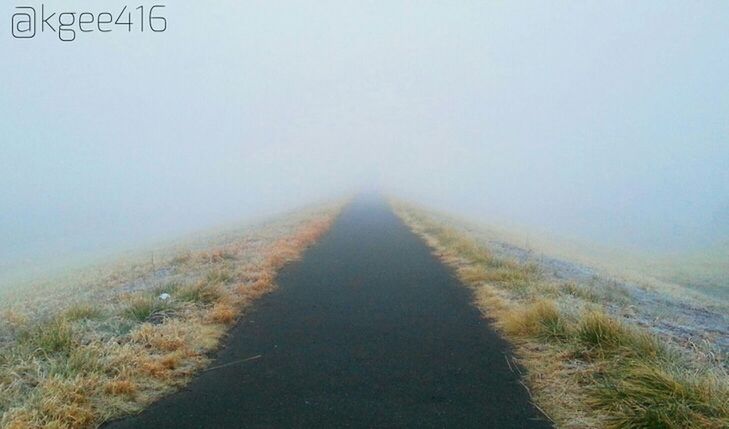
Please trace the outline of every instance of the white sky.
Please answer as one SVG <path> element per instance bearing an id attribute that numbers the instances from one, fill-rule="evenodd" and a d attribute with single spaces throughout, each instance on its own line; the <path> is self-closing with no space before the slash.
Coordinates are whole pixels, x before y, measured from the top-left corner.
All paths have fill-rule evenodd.
<path id="1" fill-rule="evenodd" d="M 255 216 L 346 191 L 378 187 L 475 217 L 503 221 L 616 245 L 674 248 L 705 245 L 729 237 L 729 3 L 721 1 L 565 2 L 373 2 L 175 1 L 167 5 L 168 31 L 162 34 L 120 32 L 80 34 L 76 42 L 64 44 L 49 36 L 26 41 L 11 39 L 9 25 L 0 26 L 0 259 L 109 248 Z M 125 2 L 55 1 L 45 5 L 58 10 L 119 10 Z M 0 10 L 0 22 L 9 24 L 14 4 L 7 2 Z"/>

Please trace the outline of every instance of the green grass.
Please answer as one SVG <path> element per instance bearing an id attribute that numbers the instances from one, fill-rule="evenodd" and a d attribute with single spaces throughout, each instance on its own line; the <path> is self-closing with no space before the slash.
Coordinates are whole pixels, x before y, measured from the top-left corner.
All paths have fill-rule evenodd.
<path id="1" fill-rule="evenodd" d="M 608 355 L 612 353 L 623 353 L 633 356 L 638 356 L 644 359 L 656 359 L 665 352 L 656 338 L 643 331 L 634 328 L 630 328 L 612 317 L 600 311 L 591 311 L 581 315 L 576 331 L 576 337 L 582 350 L 589 353 L 594 352 L 603 355 Z"/>
<path id="2" fill-rule="evenodd" d="M 76 344 L 72 327 L 69 321 L 62 317 L 55 317 L 43 323 L 41 323 L 21 332 L 18 337 L 19 343 L 33 351 L 34 354 L 69 354 Z"/>
<path id="3" fill-rule="evenodd" d="M 662 367 L 654 362 L 631 362 L 613 370 L 603 382 L 591 389 L 590 402 L 592 406 L 609 412 L 608 427 L 625 429 L 660 428 L 729 428 L 729 390 L 725 384 L 710 375 L 701 375 L 675 367 Z"/>
<path id="4" fill-rule="evenodd" d="M 130 299 L 123 311 L 123 315 L 128 319 L 139 322 L 145 322 L 151 319 L 154 315 L 159 315 L 172 309 L 171 306 L 168 302 L 160 300 L 157 296 L 144 294 L 136 296 Z"/>
<path id="5" fill-rule="evenodd" d="M 59 376 L 66 378 L 72 378 L 82 374 L 98 373 L 103 371 L 104 369 L 100 354 L 95 348 L 84 346 L 79 346 L 72 349 L 69 353 L 67 359 L 49 360 L 48 371 L 50 375 Z"/>

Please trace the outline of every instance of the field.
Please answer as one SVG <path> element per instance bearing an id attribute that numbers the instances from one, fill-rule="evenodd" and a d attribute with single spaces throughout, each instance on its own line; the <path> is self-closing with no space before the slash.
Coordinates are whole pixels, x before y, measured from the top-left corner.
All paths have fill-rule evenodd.
<path id="1" fill-rule="evenodd" d="M 145 256 L 87 269 L 55 279 L 48 279 L 3 292 L 0 310 L 0 428 L 77 428 L 94 427 L 105 421 L 139 411 L 156 399 L 184 385 L 209 362 L 209 353 L 216 348 L 228 329 L 251 302 L 275 287 L 276 273 L 287 263 L 295 259 L 328 229 L 341 208 L 341 204 L 306 209 L 259 225 L 201 236 L 156 253 L 154 257 Z"/>
<path id="2" fill-rule="evenodd" d="M 548 253 L 525 246 L 513 236 L 400 202 L 393 202 L 396 212 L 473 291 L 475 304 L 515 347 L 515 368 L 524 368 L 523 378 L 537 405 L 561 428 L 729 428 L 729 359 L 729 320 L 726 303 L 669 281 L 672 277 L 662 270 L 656 278 L 641 264 L 642 270 L 611 270 L 616 259 L 605 259 L 602 264 L 589 265 L 590 257 L 582 257 L 578 263 L 564 257 L 575 252 L 565 250 Z"/>
<path id="3" fill-rule="evenodd" d="M 677 283 L 701 292 L 712 298 L 717 298 L 729 302 L 729 245 L 723 245 L 705 252 L 693 253 L 657 258 L 643 268 L 643 272 L 648 272 L 666 281 Z"/>

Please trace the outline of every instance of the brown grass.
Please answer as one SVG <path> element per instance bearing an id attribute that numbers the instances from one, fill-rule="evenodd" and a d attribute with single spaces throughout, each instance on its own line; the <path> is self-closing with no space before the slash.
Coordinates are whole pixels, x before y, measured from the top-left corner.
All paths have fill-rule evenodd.
<path id="1" fill-rule="evenodd" d="M 170 353 L 163 356 L 159 359 L 159 364 L 164 368 L 168 370 L 173 370 L 179 367 L 183 359 L 183 355 L 176 353 Z"/>
<path id="2" fill-rule="evenodd" d="M 134 396 L 137 392 L 138 387 L 132 380 L 126 379 L 116 379 L 107 382 L 104 388 L 104 390 L 107 394 L 115 396 Z"/>
<path id="3" fill-rule="evenodd" d="M 205 305 L 214 303 L 220 299 L 224 294 L 224 290 L 217 276 L 213 275 L 212 277 L 212 281 L 200 281 L 192 285 L 186 286 L 176 291 L 175 294 L 176 298 L 182 301 L 201 304 Z"/>
<path id="4" fill-rule="evenodd" d="M 537 404 L 562 428 L 729 428 L 729 377 L 723 368 L 707 366 L 705 362 L 692 361 L 643 328 L 631 325 L 608 312 L 601 302 L 621 291 L 595 290 L 591 286 L 573 283 L 558 284 L 546 279 L 536 265 L 500 259 L 466 235 L 421 211 L 395 202 L 394 207 L 403 220 L 433 248 L 433 252 L 454 269 L 462 281 L 473 288 L 476 305 L 516 347 L 518 361 L 528 370 L 524 376 Z M 627 296 L 619 295 L 610 301 L 626 300 Z"/>
<path id="5" fill-rule="evenodd" d="M 209 362 L 208 353 L 216 347 L 226 331 L 252 301 L 275 288 L 276 273 L 287 263 L 296 258 L 328 229 L 340 208 L 336 206 L 285 221 L 280 230 L 272 229 L 253 239 L 243 236 L 240 240 L 196 251 L 186 250 L 170 257 L 166 263 L 177 275 L 176 280 L 159 283 L 149 274 L 166 262 L 132 266 L 126 274 L 113 273 L 105 277 L 102 286 L 70 289 L 58 295 L 57 302 L 44 297 L 44 308 L 51 309 L 38 314 L 5 309 L 3 313 L 3 329 L 0 335 L 13 335 L 9 342 L 0 344 L 0 428 L 93 428 L 106 420 L 137 411 L 173 388 L 181 386 Z M 143 284 L 144 288 L 129 291 L 121 287 L 127 284 Z M 80 299 L 77 294 L 93 289 L 96 296 Z M 160 293 L 170 293 L 171 299 L 161 300 Z"/>
<path id="6" fill-rule="evenodd" d="M 143 324 L 130 334 L 130 340 L 143 346 L 144 348 L 156 351 L 175 351 L 180 349 L 192 341 L 185 337 L 189 334 L 189 326 L 186 321 L 173 320 L 158 326 L 147 323 Z"/>
<path id="7" fill-rule="evenodd" d="M 538 300 L 532 303 L 514 308 L 504 312 L 501 318 L 501 325 L 507 334 L 519 337 L 524 337 L 528 338 L 533 337 L 549 339 L 565 339 L 572 334 L 573 329 L 569 325 L 567 320 L 558 309 L 554 302 L 547 300 Z"/>
<path id="8" fill-rule="evenodd" d="M 238 312 L 236 308 L 229 304 L 223 303 L 217 303 L 212 309 L 209 314 L 209 318 L 213 323 L 226 324 L 230 324 L 236 321 L 237 316 Z"/>
<path id="9" fill-rule="evenodd" d="M 4 415 L 4 427 L 21 429 L 40 428 L 74 428 L 91 426 L 95 419 L 95 413 L 90 400 L 90 394 L 96 386 L 97 379 L 89 377 L 78 377 L 71 379 L 67 379 L 57 376 L 53 376 L 44 380 L 37 388 L 37 392 L 32 398 L 32 407 L 12 410 L 6 424 Z"/>

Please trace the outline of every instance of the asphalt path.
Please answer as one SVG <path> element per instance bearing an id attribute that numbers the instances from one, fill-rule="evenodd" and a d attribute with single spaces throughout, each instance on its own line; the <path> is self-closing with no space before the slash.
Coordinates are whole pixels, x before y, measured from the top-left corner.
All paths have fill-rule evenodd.
<path id="1" fill-rule="evenodd" d="M 329 232 L 315 245 L 306 251 L 302 259 L 286 267 L 278 278 L 279 289 L 259 300 L 232 330 L 223 348 L 218 352 L 210 370 L 199 374 L 185 389 L 158 402 L 139 415 L 111 423 L 107 428 L 402 428 L 551 428 L 532 403 L 512 366 L 507 361 L 509 346 L 487 323 L 472 303 L 471 293 L 395 215 L 385 201 L 375 198 L 359 198 L 346 207 Z"/>

